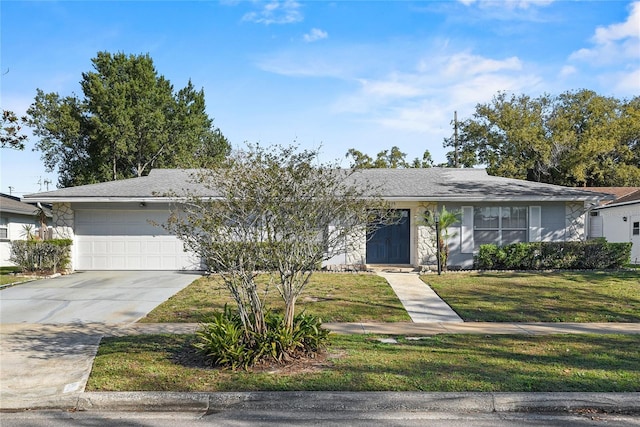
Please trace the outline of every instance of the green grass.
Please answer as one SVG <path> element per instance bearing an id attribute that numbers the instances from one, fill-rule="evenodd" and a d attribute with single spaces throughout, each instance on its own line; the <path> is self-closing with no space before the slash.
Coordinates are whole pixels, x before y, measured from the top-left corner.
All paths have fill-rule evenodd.
<path id="1" fill-rule="evenodd" d="M 224 370 L 186 366 L 176 361 L 177 356 L 187 348 L 193 335 L 147 335 L 104 339 L 99 349 L 86 391 L 205 391 L 312 390 L 355 391 L 440 391 L 459 392 L 482 391 L 512 392 L 554 391 L 608 392 L 640 392 L 640 335 L 572 335 L 520 336 L 440 335 L 415 341 L 398 338 L 399 344 L 383 344 L 370 335 L 332 336 L 328 360 L 312 371 L 284 367 L 280 372 L 236 372 Z"/>
<path id="2" fill-rule="evenodd" d="M 26 277 L 19 275 L 15 275 L 11 273 L 18 273 L 21 271 L 20 267 L 10 266 L 0 267 L 0 286 L 9 284 L 22 282 L 30 279 L 30 277 Z"/>
<path id="3" fill-rule="evenodd" d="M 393 322 L 411 321 L 394 292 L 383 278 L 370 274 L 315 273 L 311 278 L 310 282 L 298 300 L 297 311 L 318 316 L 325 322 L 357 322 L 370 321 Z M 202 322 L 215 311 L 223 309 L 225 304 L 234 304 L 228 291 L 215 277 L 204 277 L 197 280 L 149 313 L 141 322 L 151 323 L 178 322 Z M 282 311 L 283 305 L 277 291 L 274 287 L 270 292 L 268 306 Z"/>
<path id="4" fill-rule="evenodd" d="M 446 274 L 440 276 L 426 275 L 420 277 L 437 293 L 466 321 L 507 322 L 640 322 L 640 271 L 616 271 L 614 272 L 570 272 L 502 273 L 498 272 Z"/>

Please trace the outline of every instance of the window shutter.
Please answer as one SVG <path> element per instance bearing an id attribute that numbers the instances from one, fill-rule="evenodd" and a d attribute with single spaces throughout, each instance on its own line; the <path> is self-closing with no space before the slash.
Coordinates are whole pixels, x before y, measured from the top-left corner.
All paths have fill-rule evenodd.
<path id="1" fill-rule="evenodd" d="M 541 206 L 529 206 L 529 242 L 537 242 L 541 241 Z"/>
<path id="2" fill-rule="evenodd" d="M 473 253 L 474 248 L 473 227 L 473 206 L 463 206 L 462 209 L 461 234 L 461 253 Z"/>

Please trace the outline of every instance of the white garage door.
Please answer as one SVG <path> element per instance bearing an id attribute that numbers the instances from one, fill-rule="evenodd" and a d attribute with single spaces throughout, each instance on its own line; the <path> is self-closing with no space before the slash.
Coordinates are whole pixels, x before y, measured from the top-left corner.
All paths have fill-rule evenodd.
<path id="1" fill-rule="evenodd" d="M 167 220 L 168 212 L 142 209 L 129 211 L 119 210 L 79 210 L 75 211 L 76 255 L 76 270 L 164 270 L 199 269 L 200 265 L 193 256 L 183 251 L 183 244 L 177 237 L 168 234 L 162 227 L 153 224 L 153 220 L 159 224 Z"/>

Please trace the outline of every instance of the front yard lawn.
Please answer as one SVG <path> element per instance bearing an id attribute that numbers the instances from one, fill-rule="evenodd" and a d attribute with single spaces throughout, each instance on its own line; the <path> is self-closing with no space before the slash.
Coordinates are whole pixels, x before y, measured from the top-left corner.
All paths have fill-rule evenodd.
<path id="1" fill-rule="evenodd" d="M 385 279 L 372 274 L 332 273 L 315 273 L 297 303 L 297 311 L 318 316 L 325 322 L 363 322 L 367 321 L 396 322 L 410 321 L 410 317 Z M 234 304 L 228 290 L 213 277 L 203 277 L 182 290 L 148 314 L 141 322 L 152 323 L 177 322 L 202 322 L 214 312 L 223 309 L 225 304 Z M 270 290 L 269 306 L 279 309 L 284 309 L 278 291 L 274 288 Z"/>
<path id="2" fill-rule="evenodd" d="M 188 356 L 193 335 L 146 335 L 103 339 L 88 382 L 87 391 L 253 391 L 261 390 L 402 391 L 445 391 L 458 392 L 481 391 L 512 392 L 572 391 L 589 392 L 640 392 L 640 335 L 571 335 L 521 336 L 443 335 L 414 340 L 398 337 L 398 344 L 385 344 L 368 335 L 341 336 L 331 335 L 328 357 L 302 367 L 294 365 L 279 369 L 253 372 L 223 370 L 196 366 Z"/>
<path id="3" fill-rule="evenodd" d="M 640 322 L 640 271 L 607 271 L 603 272 L 551 272 L 513 273 L 503 272 L 455 273 L 440 275 L 424 275 L 420 277 L 466 321 L 501 322 Z"/>
<path id="4" fill-rule="evenodd" d="M 14 267 L 6 266 L 4 267 L 0 267 L 0 286 L 9 284 L 22 282 L 31 279 L 32 277 L 23 276 L 19 274 L 15 274 L 20 272 L 20 267 Z"/>

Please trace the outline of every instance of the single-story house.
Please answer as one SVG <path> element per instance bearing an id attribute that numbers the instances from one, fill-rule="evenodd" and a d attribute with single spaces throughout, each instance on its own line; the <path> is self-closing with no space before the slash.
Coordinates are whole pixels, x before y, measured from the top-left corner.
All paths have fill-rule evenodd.
<path id="1" fill-rule="evenodd" d="M 35 235 L 39 235 L 39 229 L 41 225 L 37 215 L 38 211 L 38 207 L 33 204 L 23 203 L 19 197 L 0 193 L 0 266 L 10 266 L 15 265 L 9 261 L 10 255 L 11 241 L 18 240 L 25 240 L 27 237 L 27 227 Z M 51 212 L 44 206 L 44 211 L 48 219 L 52 217 Z"/>
<path id="2" fill-rule="evenodd" d="M 449 229 L 450 267 L 470 268 L 479 246 L 486 243 L 502 244 L 533 241 L 572 241 L 586 239 L 585 215 L 588 209 L 608 196 L 586 190 L 491 176 L 483 169 L 426 168 L 422 169 L 370 169 L 358 171 L 353 177 L 372 183 L 403 219 L 398 224 L 380 229 L 371 239 L 362 238 L 356 249 L 332 258 L 331 263 L 361 265 L 398 265 L 419 267 L 435 265 L 435 243 L 432 230 L 421 221 L 426 210 L 445 209 L 460 212 L 461 220 Z M 153 223 L 163 223 L 167 219 L 172 200 L 164 195 L 172 191 L 178 193 L 186 189 L 203 191 L 191 181 L 189 170 L 154 169 L 148 176 L 117 181 L 67 188 L 24 196 L 24 201 L 52 203 L 54 236 L 74 239 L 72 259 L 73 268 L 79 270 L 157 270 L 198 269 L 201 262 L 191 254 L 184 252 L 181 241 Z"/>
<path id="3" fill-rule="evenodd" d="M 595 238 L 605 237 L 608 242 L 632 242 L 631 257 L 631 263 L 640 265 L 640 187 L 593 187 L 588 190 L 615 195 L 616 199 L 595 207 L 590 211 L 588 218 L 588 238 Z"/>

